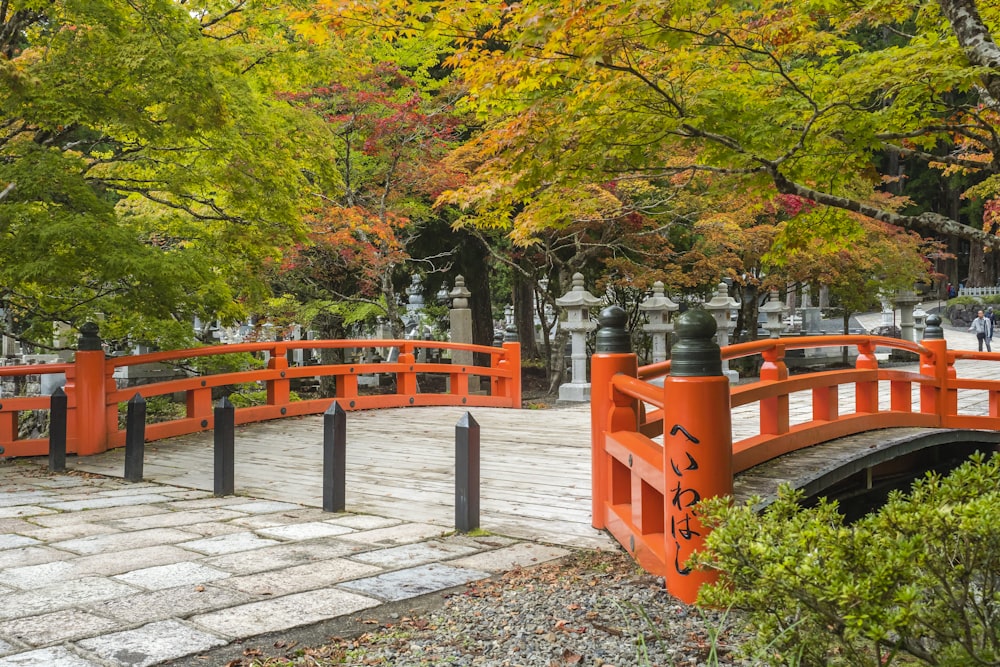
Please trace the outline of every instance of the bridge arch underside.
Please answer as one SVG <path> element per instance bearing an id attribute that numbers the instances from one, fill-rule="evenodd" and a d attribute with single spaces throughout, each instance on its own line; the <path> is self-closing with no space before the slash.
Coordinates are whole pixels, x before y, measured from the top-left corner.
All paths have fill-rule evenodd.
<path id="1" fill-rule="evenodd" d="M 763 509 L 775 499 L 779 486 L 785 483 L 804 491 L 807 506 L 816 503 L 821 496 L 838 500 L 842 511 L 850 521 L 881 505 L 891 489 L 908 490 L 913 482 L 932 469 L 945 474 L 977 451 L 988 453 L 1000 450 L 1000 432 L 979 430 L 922 428 L 888 428 L 856 434 L 792 452 L 758 465 L 737 475 L 734 481 L 734 497 L 737 503 L 744 503 L 757 494 L 762 499 L 757 508 Z"/>

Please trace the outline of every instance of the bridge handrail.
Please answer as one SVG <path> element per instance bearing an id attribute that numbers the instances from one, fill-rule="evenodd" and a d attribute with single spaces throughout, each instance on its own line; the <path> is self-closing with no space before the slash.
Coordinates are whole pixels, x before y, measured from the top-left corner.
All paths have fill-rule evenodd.
<path id="1" fill-rule="evenodd" d="M 335 392 L 345 410 L 375 408 L 442 405 L 520 408 L 521 404 L 520 344 L 512 341 L 497 347 L 437 341 L 384 339 L 277 341 L 211 346 L 122 357 L 107 357 L 98 340 L 86 350 L 82 344 L 73 363 L 45 364 L 0 367 L 0 377 L 65 373 L 67 401 L 67 450 L 79 454 L 91 454 L 124 444 L 125 434 L 119 427 L 119 407 L 138 393 L 145 398 L 184 392 L 187 406 L 183 417 L 148 425 L 145 439 L 152 440 L 211 429 L 214 421 L 212 389 L 224 386 L 260 382 L 266 391 L 265 403 L 236 409 L 237 424 L 283 417 L 323 413 L 329 406 L 331 398 L 292 401 L 290 381 L 302 377 L 336 377 Z M 118 389 L 115 378 L 117 368 L 171 362 L 190 358 L 268 352 L 267 368 L 192 375 Z M 0 398 L 0 445 L 8 456 L 26 456 L 46 454 L 48 445 L 47 438 L 19 438 L 19 414 L 31 410 L 47 410 L 50 396 L 17 396 Z M 290 364 L 287 354 L 294 349 L 355 349 L 396 348 L 400 353 L 394 362 L 345 363 L 306 365 Z M 358 375 L 396 375 L 395 392 L 366 394 L 359 391 Z M 467 354 L 468 363 L 453 358 L 444 362 L 416 361 L 416 350 L 437 348 Z M 418 375 L 446 376 L 448 383 L 445 393 L 420 391 Z M 479 384 L 469 387 L 475 377 L 489 380 L 489 391 L 481 394 Z M 488 360 L 482 366 L 475 363 L 474 354 L 484 355 Z"/>
<path id="2" fill-rule="evenodd" d="M 109 358 L 109 362 L 112 367 L 119 367 L 143 364 L 162 363 L 175 360 L 197 357 L 259 352 L 267 352 L 275 356 L 284 354 L 291 350 L 397 348 L 402 350 L 427 349 L 446 349 L 456 351 L 465 351 L 501 357 L 506 354 L 503 348 L 441 341 L 374 339 L 309 340 L 243 343 L 200 347 Z"/>

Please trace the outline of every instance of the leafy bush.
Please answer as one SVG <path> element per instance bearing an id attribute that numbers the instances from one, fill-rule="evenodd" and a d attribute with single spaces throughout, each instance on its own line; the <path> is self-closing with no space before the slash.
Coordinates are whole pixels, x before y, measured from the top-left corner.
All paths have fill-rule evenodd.
<path id="1" fill-rule="evenodd" d="M 884 507 L 849 526 L 831 502 L 807 510 L 798 506 L 802 493 L 783 488 L 777 501 L 759 516 L 751 504 L 730 508 L 722 498 L 703 503 L 705 523 L 713 528 L 703 552 L 695 556 L 698 566 L 718 569 L 721 575 L 719 583 L 702 588 L 699 600 L 705 604 L 745 611 L 756 632 L 749 650 L 759 656 L 768 655 L 773 664 L 884 666 L 892 664 L 953 666 L 1000 665 L 1000 454 L 988 459 L 978 454 L 944 478 L 933 473 L 915 483 L 910 495 L 894 492 Z"/>
<path id="2" fill-rule="evenodd" d="M 243 390 L 229 395 L 228 398 L 235 408 L 241 408 L 262 405 L 266 404 L 267 393 L 266 390 L 255 390 Z M 290 402 L 294 402 L 302 400 L 300 396 L 295 392 L 290 392 L 289 398 Z"/>

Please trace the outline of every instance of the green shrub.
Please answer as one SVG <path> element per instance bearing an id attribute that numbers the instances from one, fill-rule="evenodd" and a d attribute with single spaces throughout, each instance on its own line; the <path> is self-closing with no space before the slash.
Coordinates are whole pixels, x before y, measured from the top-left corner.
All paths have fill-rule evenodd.
<path id="1" fill-rule="evenodd" d="M 884 507 L 849 526 L 831 502 L 809 509 L 800 508 L 801 493 L 783 488 L 777 501 L 759 516 L 750 504 L 730 508 L 722 498 L 702 504 L 706 524 L 713 528 L 704 551 L 694 558 L 699 566 L 720 570 L 720 583 L 701 588 L 700 603 L 745 611 L 756 632 L 748 651 L 778 664 L 793 654 L 801 665 L 885 666 L 892 664 L 957 666 L 1000 664 L 1000 455 L 988 459 L 978 454 L 947 477 L 931 474 L 915 483 L 911 494 L 893 493 Z"/>
<path id="2" fill-rule="evenodd" d="M 242 390 L 238 392 L 230 394 L 228 398 L 235 408 L 239 408 L 263 405 L 266 404 L 267 395 L 266 390 Z M 296 392 L 290 392 L 289 402 L 295 402 L 303 400 Z"/>

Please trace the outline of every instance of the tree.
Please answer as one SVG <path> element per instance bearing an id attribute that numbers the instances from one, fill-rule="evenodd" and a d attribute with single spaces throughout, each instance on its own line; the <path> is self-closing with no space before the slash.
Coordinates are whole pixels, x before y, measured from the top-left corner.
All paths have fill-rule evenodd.
<path id="1" fill-rule="evenodd" d="M 891 150 L 903 160 L 930 164 L 943 177 L 956 170 L 975 175 L 964 195 L 992 201 L 1000 189 L 996 99 L 1000 99 L 1000 52 L 989 30 L 1000 18 L 1000 7 L 967 0 L 916 1 L 758 0 L 750 2 L 565 2 L 527 0 L 515 4 L 413 1 L 367 19 L 368 25 L 397 34 L 422 31 L 451 34 L 461 47 L 451 60 L 469 86 L 468 103 L 488 125 L 476 141 L 491 157 L 463 189 L 469 203 L 490 202 L 494 209 L 511 210 L 524 200 L 564 197 L 566 190 L 638 175 L 661 187 L 675 176 L 711 172 L 730 188 L 791 195 L 922 233 L 959 237 L 990 248 L 1000 247 L 992 221 L 960 219 L 933 210 L 894 210 L 881 206 L 881 157 Z M 514 217 L 515 234 L 523 221 Z"/>
<path id="2" fill-rule="evenodd" d="M 258 0 L 176 2 L 172 0 L 0 0 L 0 301 L 16 317 L 18 336 L 29 342 L 50 343 L 52 321 L 75 325 L 100 318 L 104 338 L 175 346 L 191 341 L 193 319 L 233 321 L 246 315 L 246 306 L 266 294 L 259 269 L 283 247 L 301 239 L 301 192 L 335 187 L 336 177 L 328 168 L 331 143 L 326 127 L 273 96 L 272 91 L 306 76 L 283 13 Z"/>
<path id="3" fill-rule="evenodd" d="M 436 253 L 414 259 L 409 251 L 425 225 L 443 215 L 430 207 L 437 194 L 454 184 L 455 175 L 441 165 L 440 160 L 456 138 L 462 119 L 453 110 L 453 92 L 445 77 L 437 78 L 430 70 L 438 61 L 439 44 L 419 44 L 412 39 L 392 46 L 335 32 L 322 36 L 322 41 L 352 54 L 333 68 L 328 82 L 299 92 L 289 92 L 282 96 L 326 122 L 335 138 L 338 156 L 334 164 L 345 186 L 339 197 L 320 197 L 314 200 L 308 217 L 310 243 L 297 251 L 283 266 L 283 287 L 297 293 L 307 303 L 326 302 L 325 311 L 343 311 L 345 304 L 368 304 L 368 312 L 381 311 L 397 339 L 403 336 L 403 322 L 399 309 L 401 285 L 410 283 L 403 267 L 416 265 L 427 272 L 444 269 L 453 249 L 439 248 Z M 325 317 L 321 334 L 343 336 L 340 317 Z M 319 315 L 325 308 L 313 309 Z"/>
<path id="4" fill-rule="evenodd" d="M 915 483 L 910 494 L 892 491 L 885 506 L 847 526 L 835 503 L 823 501 L 815 508 L 800 508 L 801 493 L 783 487 L 776 502 L 759 515 L 751 504 L 731 508 L 728 499 L 713 499 L 702 504 L 704 522 L 711 528 L 704 551 L 694 556 L 699 566 L 717 569 L 721 574 L 719 582 L 701 589 L 698 600 L 709 605 L 745 611 L 754 629 L 750 647 L 768 664 L 836 665 L 881 667 L 891 665 L 995 665 L 1000 663 L 1000 521 L 1000 456 L 976 454 L 946 477 L 934 471 Z"/>

